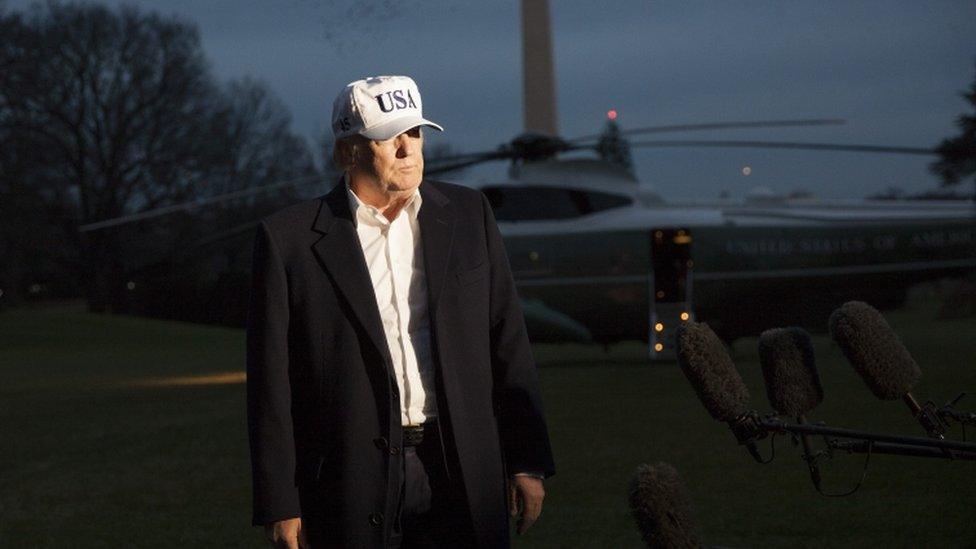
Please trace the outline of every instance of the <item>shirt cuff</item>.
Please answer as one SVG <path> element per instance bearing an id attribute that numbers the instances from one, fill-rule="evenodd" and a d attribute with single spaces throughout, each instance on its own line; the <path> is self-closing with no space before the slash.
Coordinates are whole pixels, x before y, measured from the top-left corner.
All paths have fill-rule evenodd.
<path id="1" fill-rule="evenodd" d="M 537 472 L 520 472 L 512 474 L 513 477 L 522 476 L 526 476 L 534 478 L 541 480 L 545 480 L 545 475 L 541 473 Z"/>

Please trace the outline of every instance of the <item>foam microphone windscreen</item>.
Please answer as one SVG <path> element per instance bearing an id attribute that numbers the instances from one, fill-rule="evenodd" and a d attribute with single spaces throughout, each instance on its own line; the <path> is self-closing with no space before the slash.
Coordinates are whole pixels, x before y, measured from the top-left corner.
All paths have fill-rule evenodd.
<path id="1" fill-rule="evenodd" d="M 813 345 L 809 334 L 800 327 L 770 329 L 762 333 L 759 339 L 758 348 L 768 399 L 774 410 L 783 415 L 794 417 L 805 414 L 818 406 L 823 401 L 823 389 L 820 377 L 816 366 Z"/>
<path id="2" fill-rule="evenodd" d="M 679 365 L 705 407 L 715 419 L 728 422 L 733 421 L 746 411 L 750 397 L 747 389 L 720 339 L 706 324 L 690 321 L 680 325 L 676 331 L 677 358 Z"/>
<path id="3" fill-rule="evenodd" d="M 690 496 L 676 469 L 669 464 L 662 462 L 652 465 L 642 464 L 631 481 L 628 497 L 631 511 L 643 539 L 648 546 L 654 548 L 698 548 L 702 546 L 694 514 Z"/>
<path id="4" fill-rule="evenodd" d="M 829 320 L 829 329 L 832 337 L 852 365 L 876 397 L 886 400 L 895 400 L 910 392 L 921 376 L 920 368 L 881 314 L 867 303 L 852 301 L 843 305 L 832 313 Z"/>

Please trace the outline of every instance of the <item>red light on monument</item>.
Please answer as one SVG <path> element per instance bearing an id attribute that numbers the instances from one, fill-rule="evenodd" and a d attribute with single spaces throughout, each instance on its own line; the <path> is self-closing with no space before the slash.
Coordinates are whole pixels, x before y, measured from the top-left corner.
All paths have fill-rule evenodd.
<path id="1" fill-rule="evenodd" d="M 607 118 L 612 121 L 616 119 L 618 114 L 616 110 L 612 109 L 607 112 Z"/>

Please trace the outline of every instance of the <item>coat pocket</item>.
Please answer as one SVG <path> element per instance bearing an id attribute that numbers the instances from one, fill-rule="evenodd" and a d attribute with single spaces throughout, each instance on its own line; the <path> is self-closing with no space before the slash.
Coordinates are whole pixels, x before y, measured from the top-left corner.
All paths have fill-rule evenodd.
<path id="1" fill-rule="evenodd" d="M 457 272 L 456 274 L 459 286 L 468 286 L 485 278 L 488 273 L 489 265 L 487 261 L 486 261 L 473 268 Z"/>

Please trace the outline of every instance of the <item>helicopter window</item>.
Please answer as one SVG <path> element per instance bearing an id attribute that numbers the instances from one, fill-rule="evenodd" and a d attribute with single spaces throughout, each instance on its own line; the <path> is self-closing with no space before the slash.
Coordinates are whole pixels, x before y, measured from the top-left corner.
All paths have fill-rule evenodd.
<path id="1" fill-rule="evenodd" d="M 603 210 L 627 205 L 631 203 L 630 198 L 597 192 L 537 186 L 522 186 L 518 187 L 491 187 L 483 189 L 498 221 L 556 220 L 573 218 Z"/>
<path id="2" fill-rule="evenodd" d="M 485 188 L 484 192 L 492 207 L 498 221 L 552 220 L 573 218 L 581 215 L 580 202 L 564 189 L 544 187 L 501 187 Z"/>
<path id="3" fill-rule="evenodd" d="M 632 204 L 631 198 L 623 196 L 599 192 L 586 192 L 588 200 L 593 212 L 597 212 L 609 209 L 627 206 Z"/>

